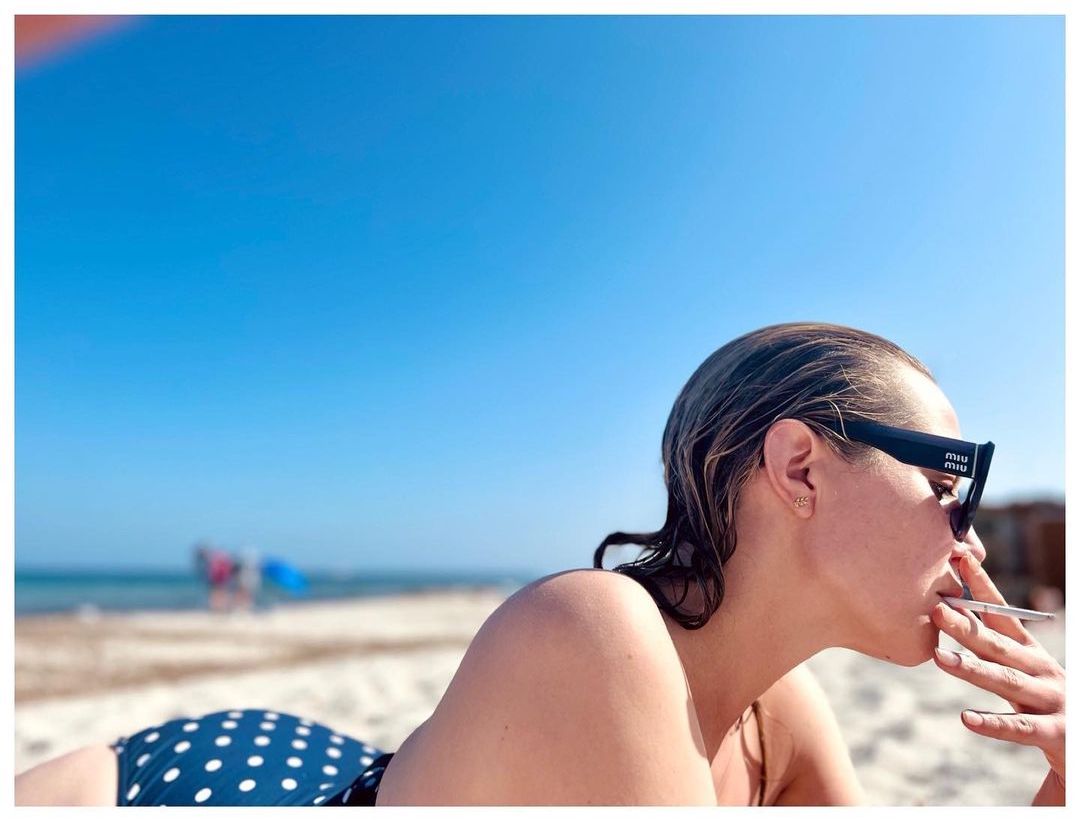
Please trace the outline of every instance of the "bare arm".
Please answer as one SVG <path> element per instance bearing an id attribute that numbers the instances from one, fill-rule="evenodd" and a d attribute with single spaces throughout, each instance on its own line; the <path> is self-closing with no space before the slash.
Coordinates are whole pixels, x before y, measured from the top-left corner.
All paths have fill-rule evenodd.
<path id="1" fill-rule="evenodd" d="M 116 806 L 118 772 L 116 754 L 109 745 L 99 744 L 83 747 L 42 763 L 16 776 L 14 783 L 14 802 L 16 806 Z"/>
<path id="2" fill-rule="evenodd" d="M 1061 776 L 1051 768 L 1032 802 L 1032 806 L 1065 806 L 1065 783 Z"/>
<path id="3" fill-rule="evenodd" d="M 782 678 L 768 693 L 769 705 L 792 733 L 794 749 L 789 782 L 776 799 L 778 805 L 818 806 L 827 805 L 856 805 L 865 803 L 865 796 L 858 780 L 834 713 L 824 692 L 806 665 L 799 665 Z"/>

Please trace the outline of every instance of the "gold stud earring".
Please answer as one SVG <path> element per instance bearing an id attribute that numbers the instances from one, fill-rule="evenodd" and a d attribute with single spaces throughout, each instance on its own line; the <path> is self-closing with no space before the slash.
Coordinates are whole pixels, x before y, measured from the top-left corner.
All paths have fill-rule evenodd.
<path id="1" fill-rule="evenodd" d="M 805 507 L 808 502 L 808 496 L 801 496 L 794 499 L 794 504 L 796 508 L 800 508 Z"/>

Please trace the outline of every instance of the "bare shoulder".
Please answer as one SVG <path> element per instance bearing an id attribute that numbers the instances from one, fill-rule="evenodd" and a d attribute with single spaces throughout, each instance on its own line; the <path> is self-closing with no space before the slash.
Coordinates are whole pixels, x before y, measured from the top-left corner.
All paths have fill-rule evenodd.
<path id="1" fill-rule="evenodd" d="M 398 750 L 380 785 L 379 804 L 650 804 L 715 803 L 711 777 L 682 669 L 659 610 L 638 583 L 607 570 L 574 570 L 540 579 L 515 593 L 492 614 L 477 633 L 434 715 Z"/>
<path id="2" fill-rule="evenodd" d="M 780 679 L 760 698 L 766 717 L 767 746 L 766 755 L 772 769 L 778 763 L 779 795 L 774 803 L 792 805 L 843 805 L 864 803 L 864 797 L 834 712 L 826 694 L 806 664 L 799 664 Z"/>
<path id="3" fill-rule="evenodd" d="M 544 621 L 566 619 L 580 627 L 569 639 L 603 630 L 613 642 L 637 638 L 639 630 L 666 630 L 662 617 L 651 597 L 637 582 L 622 574 L 600 569 L 577 569 L 558 573 L 539 579 L 520 589 L 495 612 L 507 619 L 519 618 L 529 621 L 540 619 Z"/>

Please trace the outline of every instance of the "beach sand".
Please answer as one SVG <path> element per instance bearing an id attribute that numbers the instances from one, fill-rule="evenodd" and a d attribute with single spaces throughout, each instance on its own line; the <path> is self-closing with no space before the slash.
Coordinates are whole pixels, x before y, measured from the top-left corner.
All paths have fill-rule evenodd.
<path id="1" fill-rule="evenodd" d="M 109 741 L 172 718 L 235 708 L 263 708 L 303 716 L 390 752 L 434 709 L 478 628 L 506 594 L 481 589 L 428 592 L 376 598 L 282 606 L 267 612 L 227 615 L 196 612 L 73 615 L 17 618 L 15 634 L 15 772 L 20 772 L 47 759 L 83 745 Z M 965 708 L 1007 711 L 1003 700 L 938 671 L 933 663 L 905 669 L 839 649 L 821 652 L 808 663 L 828 694 L 870 803 L 880 805 L 1028 805 L 1048 769 L 1040 751 L 980 737 L 964 728 L 958 714 Z M 1049 651 L 1064 664 L 1064 612 L 1053 622 L 1030 626 Z"/>

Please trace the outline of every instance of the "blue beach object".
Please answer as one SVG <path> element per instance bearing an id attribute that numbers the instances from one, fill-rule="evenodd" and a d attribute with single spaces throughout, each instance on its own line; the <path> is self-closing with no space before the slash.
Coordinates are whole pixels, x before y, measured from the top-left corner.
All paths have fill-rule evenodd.
<path id="1" fill-rule="evenodd" d="M 308 589 L 308 581 L 301 571 L 291 564 L 280 559 L 266 559 L 262 566 L 263 575 L 269 581 L 291 592 L 302 593 Z"/>

